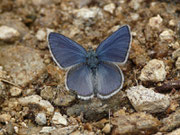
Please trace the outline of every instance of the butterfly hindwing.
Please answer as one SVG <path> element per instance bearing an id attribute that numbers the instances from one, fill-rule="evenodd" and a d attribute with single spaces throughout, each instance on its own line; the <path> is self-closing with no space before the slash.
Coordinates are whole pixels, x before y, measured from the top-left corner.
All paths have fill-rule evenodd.
<path id="1" fill-rule="evenodd" d="M 124 64 L 126 62 L 129 52 L 131 44 L 131 38 L 130 29 L 128 25 L 126 25 L 120 28 L 110 36 L 101 43 L 96 50 L 96 52 L 100 61 L 116 62 L 122 64 Z"/>
<path id="2" fill-rule="evenodd" d="M 96 74 L 97 88 L 96 87 L 97 91 L 97 96 L 103 99 L 109 98 L 110 97 L 117 93 L 122 87 L 123 85 L 124 80 L 124 76 L 123 76 L 122 72 L 119 67 L 114 64 L 110 63 L 105 63 L 101 62 L 98 66 Z"/>
<path id="3" fill-rule="evenodd" d="M 94 88 L 93 83 L 93 78 L 92 73 L 88 66 L 85 64 L 82 64 L 75 66 L 70 69 L 67 73 L 66 78 L 66 85 L 67 89 L 72 90 L 76 92 L 79 98 L 86 99 L 92 98 L 94 94 L 93 91 Z"/>
<path id="4" fill-rule="evenodd" d="M 87 53 L 85 49 L 77 43 L 74 41 L 62 35 L 57 33 L 51 32 L 48 37 L 49 44 L 49 48 L 54 60 L 60 68 L 65 68 L 79 64 L 85 62 L 86 58 L 86 53 Z"/>

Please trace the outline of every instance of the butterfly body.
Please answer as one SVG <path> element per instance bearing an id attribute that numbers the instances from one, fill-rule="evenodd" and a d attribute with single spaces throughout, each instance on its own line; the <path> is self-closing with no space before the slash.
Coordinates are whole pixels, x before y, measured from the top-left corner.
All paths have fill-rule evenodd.
<path id="1" fill-rule="evenodd" d="M 50 51 L 54 60 L 60 68 L 64 69 L 68 69 L 66 77 L 66 88 L 76 92 L 79 98 L 88 100 L 94 96 L 97 96 L 102 99 L 105 99 L 110 97 L 117 93 L 123 86 L 124 78 L 123 74 L 121 70 L 116 64 L 124 64 L 127 60 L 131 44 L 131 36 L 129 26 L 125 25 L 119 29 L 106 39 L 98 46 L 96 50 L 91 49 L 87 51 L 81 46 L 77 43 L 69 38 L 57 33 L 50 33 L 48 37 Z"/>
<path id="2" fill-rule="evenodd" d="M 86 59 L 86 63 L 88 67 L 92 70 L 92 71 L 94 75 L 96 71 L 98 66 L 99 62 L 96 52 L 94 50 L 90 49 L 87 53 Z"/>

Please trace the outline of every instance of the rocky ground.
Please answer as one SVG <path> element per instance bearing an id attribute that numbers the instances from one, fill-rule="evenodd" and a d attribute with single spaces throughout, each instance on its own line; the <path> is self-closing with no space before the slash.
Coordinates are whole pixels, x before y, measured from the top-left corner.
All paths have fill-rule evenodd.
<path id="1" fill-rule="evenodd" d="M 118 135 L 180 135 L 180 53 L 180 0 L 101 0 L 13 0 L 1 0 L 0 3 L 0 135 L 12 135 L 16 134 L 21 135 L 45 135 L 49 134 L 56 135 L 103 135 L 107 134 Z M 48 49 L 46 37 L 48 33 L 54 31 L 65 35 L 82 45 L 86 48 L 90 46 L 96 48 L 100 42 L 124 24 L 128 24 L 131 28 L 133 40 L 129 58 L 125 65 L 120 66 L 125 76 L 125 83 L 123 89 L 110 99 L 102 100 L 95 98 L 88 101 L 78 100 L 75 94 L 66 91 L 64 81 L 65 71 L 59 69 L 53 61 Z"/>

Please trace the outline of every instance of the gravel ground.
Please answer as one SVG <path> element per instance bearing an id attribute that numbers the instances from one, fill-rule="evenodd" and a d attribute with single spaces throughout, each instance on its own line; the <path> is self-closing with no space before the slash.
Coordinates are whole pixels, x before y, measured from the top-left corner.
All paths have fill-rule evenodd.
<path id="1" fill-rule="evenodd" d="M 49 135 L 103 135 L 107 134 L 118 135 L 180 135 L 180 52 L 180 0 L 101 0 L 35 0 L 1 0 L 0 3 L 0 135 Z M 67 91 L 64 84 L 65 76 L 66 71 L 59 69 L 53 60 L 49 52 L 46 38 L 49 33 L 54 31 L 62 34 L 74 40 L 80 44 L 85 48 L 91 47 L 95 49 L 99 44 L 102 41 L 112 33 L 127 23 L 131 27 L 132 35 L 132 45 L 128 61 L 124 66 L 120 65 L 125 77 L 125 82 L 121 91 L 109 99 L 103 100 L 96 98 L 86 101 L 81 100 L 77 98 L 76 94 Z"/>

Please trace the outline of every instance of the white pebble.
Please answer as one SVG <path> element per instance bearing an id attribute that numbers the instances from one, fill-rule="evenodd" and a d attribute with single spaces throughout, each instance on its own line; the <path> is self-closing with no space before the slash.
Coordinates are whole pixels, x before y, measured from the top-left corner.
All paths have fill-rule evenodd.
<path id="1" fill-rule="evenodd" d="M 9 114 L 1 114 L 0 117 L 0 122 L 6 122 L 6 123 L 10 121 L 11 117 Z"/>
<path id="2" fill-rule="evenodd" d="M 0 40 L 7 41 L 15 41 L 15 39 L 17 39 L 20 35 L 20 33 L 15 29 L 11 27 L 5 26 L 1 26 L 0 29 Z"/>
<path id="3" fill-rule="evenodd" d="M 133 21 L 137 21 L 139 18 L 139 14 L 135 13 L 131 13 L 130 15 Z"/>
<path id="4" fill-rule="evenodd" d="M 172 19 L 172 20 L 169 21 L 169 25 L 172 26 L 176 26 L 176 21 Z"/>
<path id="5" fill-rule="evenodd" d="M 105 5 L 103 9 L 108 12 L 112 14 L 113 14 L 113 13 L 115 9 L 116 8 L 114 3 L 110 3 L 110 4 Z"/>
<path id="6" fill-rule="evenodd" d="M 85 19 L 85 20 L 90 18 L 94 18 L 100 10 L 100 9 L 96 7 L 91 7 L 93 8 L 83 8 L 76 10 L 73 11 L 74 13 L 77 17 Z"/>
<path id="7" fill-rule="evenodd" d="M 14 130 L 16 133 L 17 135 L 19 131 L 19 128 L 16 126 L 14 126 Z"/>
<path id="8" fill-rule="evenodd" d="M 180 58 L 179 56 L 176 62 L 176 68 L 179 69 L 180 69 Z"/>
<path id="9" fill-rule="evenodd" d="M 131 2 L 130 0 L 129 6 L 135 10 L 138 10 L 140 7 L 142 0 L 132 0 Z"/>
<path id="10" fill-rule="evenodd" d="M 45 125 L 46 123 L 46 114 L 44 113 L 38 113 L 35 119 L 36 123 L 39 125 Z"/>
<path id="11" fill-rule="evenodd" d="M 161 42 L 162 41 L 173 41 L 174 39 L 174 32 L 170 29 L 166 30 L 164 30 L 160 35 Z"/>
<path id="12" fill-rule="evenodd" d="M 40 41 L 45 41 L 46 39 L 46 32 L 44 30 L 40 29 L 41 30 L 38 30 L 36 34 L 36 38 Z"/>
<path id="13" fill-rule="evenodd" d="M 163 61 L 155 59 L 154 59 L 150 61 L 144 66 L 144 67 L 141 71 L 140 77 L 139 77 L 141 81 L 150 81 L 155 82 L 164 81 L 165 78 L 167 73 L 165 69 L 165 65 L 164 65 Z"/>
<path id="14" fill-rule="evenodd" d="M 22 93 L 22 89 L 14 86 L 10 88 L 10 92 L 11 96 L 18 96 Z"/>
<path id="15" fill-rule="evenodd" d="M 163 94 L 155 93 L 152 89 L 146 88 L 141 85 L 133 87 L 132 87 L 127 90 L 127 95 L 131 103 L 137 112 L 138 111 L 144 111 L 150 113 L 158 113 L 163 112 L 167 109 L 170 104 L 169 96 L 167 96 Z"/>
<path id="16" fill-rule="evenodd" d="M 53 127 L 43 127 L 40 132 L 41 133 L 49 133 L 57 128 Z"/>
<path id="17" fill-rule="evenodd" d="M 149 19 L 148 25 L 153 28 L 159 28 L 161 25 L 163 21 L 163 20 L 159 14 L 158 15 Z"/>
<path id="18" fill-rule="evenodd" d="M 109 134 L 111 130 L 111 125 L 108 123 L 107 123 L 102 130 L 105 134 Z"/>
<path id="19" fill-rule="evenodd" d="M 176 50 L 172 53 L 172 58 L 175 59 L 179 57 L 180 57 L 180 48 Z"/>
<path id="20" fill-rule="evenodd" d="M 49 101 L 41 99 L 43 98 L 38 95 L 30 95 L 32 96 L 23 97 L 18 99 L 19 103 L 24 106 L 31 104 L 36 104 L 40 106 L 46 110 L 48 114 L 52 114 L 54 112 L 54 108 Z"/>
<path id="21" fill-rule="evenodd" d="M 61 124 L 66 126 L 68 124 L 66 119 L 58 112 L 55 112 L 53 118 L 52 119 L 52 123 L 55 124 Z"/>

